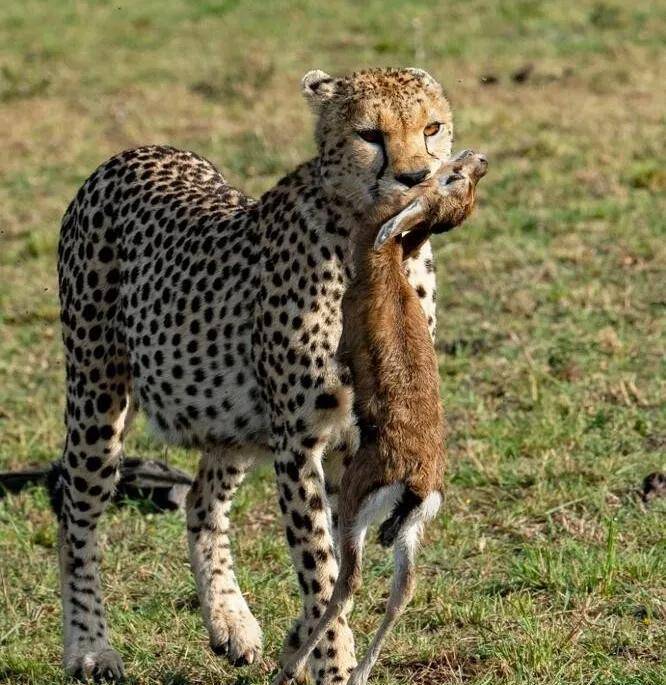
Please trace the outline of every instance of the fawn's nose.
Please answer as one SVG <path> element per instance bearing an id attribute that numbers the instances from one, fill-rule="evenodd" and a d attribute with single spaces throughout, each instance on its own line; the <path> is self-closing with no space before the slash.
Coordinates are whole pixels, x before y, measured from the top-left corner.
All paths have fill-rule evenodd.
<path id="1" fill-rule="evenodd" d="M 395 178 L 397 181 L 411 188 L 421 182 L 428 176 L 429 170 L 427 169 L 423 169 L 413 172 L 403 173 L 396 175 Z"/>
<path id="2" fill-rule="evenodd" d="M 483 177 L 487 173 L 488 165 L 488 160 L 487 156 L 483 153 L 477 153 L 476 159 L 477 163 L 476 174 L 479 179 Z"/>

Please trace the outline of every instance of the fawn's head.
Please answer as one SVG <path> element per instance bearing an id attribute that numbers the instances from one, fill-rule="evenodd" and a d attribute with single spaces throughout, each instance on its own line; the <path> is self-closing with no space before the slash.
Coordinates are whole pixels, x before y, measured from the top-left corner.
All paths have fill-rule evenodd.
<path id="1" fill-rule="evenodd" d="M 476 201 L 476 189 L 478 181 L 486 174 L 488 167 L 488 160 L 485 154 L 466 149 L 460 152 L 456 156 L 444 163 L 433 177 L 415 187 L 412 193 L 417 193 L 414 199 L 400 211 L 382 225 L 376 236 L 374 246 L 375 250 L 380 249 L 394 238 L 400 239 L 403 249 L 403 255 L 407 256 L 417 249 L 432 233 L 439 233 L 447 231 L 462 223 L 471 213 Z"/>

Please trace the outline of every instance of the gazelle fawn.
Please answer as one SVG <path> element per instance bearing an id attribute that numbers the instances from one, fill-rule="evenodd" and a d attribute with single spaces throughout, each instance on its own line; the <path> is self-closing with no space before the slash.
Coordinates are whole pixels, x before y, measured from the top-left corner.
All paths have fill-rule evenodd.
<path id="1" fill-rule="evenodd" d="M 415 553 L 424 524 L 435 516 L 441 504 L 445 462 L 443 409 L 440 400 L 437 358 L 419 298 L 407 279 L 402 266 L 404 257 L 416 250 L 429 235 L 456 226 L 468 216 L 474 207 L 476 184 L 486 171 L 487 163 L 485 156 L 465 150 L 442 167 L 435 177 L 413 189 L 416 198 L 377 231 L 375 225 L 360 236 L 355 249 L 356 279 L 344 296 L 344 355 L 353 372 L 357 416 L 361 429 L 361 446 L 344 473 L 341 489 L 339 511 L 340 570 L 329 605 L 315 629 L 273 683 L 280 685 L 301 674 L 310 653 L 327 631 L 335 630 L 338 617 L 344 612 L 361 583 L 362 552 L 368 526 L 379 517 L 386 517 L 378 532 L 381 545 L 394 547 L 395 571 L 385 616 L 365 656 L 351 675 L 347 685 L 365 685 L 387 635 L 413 595 Z"/>

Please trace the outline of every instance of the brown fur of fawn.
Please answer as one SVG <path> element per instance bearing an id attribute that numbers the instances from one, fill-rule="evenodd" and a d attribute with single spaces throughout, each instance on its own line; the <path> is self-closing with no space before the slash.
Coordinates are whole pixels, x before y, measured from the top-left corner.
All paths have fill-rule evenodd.
<path id="1" fill-rule="evenodd" d="M 364 659 L 352 673 L 347 685 L 365 685 L 385 638 L 411 598 L 414 587 L 414 558 L 423 525 L 436 514 L 441 503 L 445 462 L 443 412 L 440 400 L 437 358 L 419 298 L 405 276 L 402 263 L 407 253 L 418 248 L 431 232 L 446 230 L 462 222 L 474 208 L 476 183 L 485 173 L 487 164 L 485 156 L 465 151 L 443 166 L 434 178 L 414 189 L 417 197 L 377 232 L 371 229 L 359 239 L 356 249 L 357 276 L 343 298 L 345 353 L 354 377 L 356 410 L 361 428 L 362 445 L 347 468 L 342 481 L 339 513 L 341 566 L 331 600 L 315 631 L 311 634 L 273 683 L 281 684 L 300 674 L 311 651 L 346 609 L 361 582 L 362 551 L 368 524 L 386 512 L 389 516 L 380 527 L 380 542 L 386 546 L 394 545 L 395 574 L 385 616 Z"/>

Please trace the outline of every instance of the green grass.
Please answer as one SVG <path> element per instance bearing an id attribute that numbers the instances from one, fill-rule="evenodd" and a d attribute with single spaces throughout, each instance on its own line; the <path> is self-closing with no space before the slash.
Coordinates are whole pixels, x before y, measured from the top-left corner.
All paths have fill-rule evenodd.
<path id="1" fill-rule="evenodd" d="M 313 66 L 335 72 L 381 64 L 424 66 L 444 81 L 455 110 L 458 146 L 484 149 L 491 159 L 491 171 L 481 185 L 479 210 L 466 226 L 437 241 L 442 392 L 450 423 L 448 494 L 445 512 L 430 529 L 421 557 L 418 593 L 376 668 L 376 684 L 654 685 L 666 683 L 666 560 L 664 500 L 645 506 L 634 493 L 646 473 L 664 468 L 666 445 L 664 311 L 666 191 L 663 76 L 666 71 L 666 6 L 649 0 L 412 2 L 380 0 L 358 3 L 195 0 L 66 2 L 62 0 L 6 0 L 0 9 L 0 469 L 51 460 L 62 443 L 63 373 L 58 324 L 55 254 L 59 218 L 81 181 L 105 158 L 123 148 L 156 141 L 191 148 L 215 161 L 234 183 L 257 195 L 313 151 L 310 116 L 299 95 L 298 78 Z M 178 685 L 267 683 L 282 637 L 299 603 L 281 534 L 270 469 L 255 474 L 237 499 L 235 544 L 239 580 L 266 632 L 265 661 L 237 672 L 209 654 L 188 566 L 182 514 L 145 515 L 135 508 L 111 509 L 103 522 L 105 587 L 113 640 L 124 656 L 132 682 Z M 59 684 L 60 633 L 54 522 L 44 492 L 35 490 L 0 501 L 0 683 Z M 389 558 L 372 545 L 352 623 L 361 647 L 379 620 L 391 570 Z M 192 470 L 197 456 L 157 444 L 139 422 L 128 453 L 163 457 Z M 529 63 L 534 68 L 524 83 L 511 77 Z"/>

